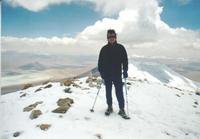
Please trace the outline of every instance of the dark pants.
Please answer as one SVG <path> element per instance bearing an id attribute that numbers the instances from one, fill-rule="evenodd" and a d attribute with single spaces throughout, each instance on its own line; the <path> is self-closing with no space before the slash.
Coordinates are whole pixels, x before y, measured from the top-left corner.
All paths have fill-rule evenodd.
<path id="1" fill-rule="evenodd" d="M 106 97 L 108 106 L 112 106 L 112 83 L 113 83 L 115 87 L 116 95 L 118 101 L 119 107 L 120 109 L 124 109 L 124 102 L 123 89 L 122 78 L 120 77 L 118 78 L 116 78 L 104 79 L 106 88 Z"/>

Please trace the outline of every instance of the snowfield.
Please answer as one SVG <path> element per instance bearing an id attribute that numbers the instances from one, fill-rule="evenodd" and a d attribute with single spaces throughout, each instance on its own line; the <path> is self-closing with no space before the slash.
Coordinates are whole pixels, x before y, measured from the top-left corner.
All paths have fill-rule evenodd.
<path id="1" fill-rule="evenodd" d="M 94 139 L 177 139 L 200 139 L 200 99 L 198 87 L 194 82 L 182 76 L 163 65 L 152 63 L 134 63 L 129 65 L 129 78 L 127 79 L 128 95 L 130 121 L 123 119 L 118 115 L 118 105 L 113 88 L 113 102 L 114 112 L 108 117 L 103 114 L 107 107 L 105 97 L 105 87 L 102 85 L 93 113 L 89 112 L 93 103 L 98 89 L 95 84 L 100 78 L 96 81 L 86 82 L 88 77 L 81 78 L 74 81 L 75 85 L 66 86 L 58 82 L 50 82 L 46 84 L 33 87 L 4 95 L 1 96 L 0 101 L 0 108 L 1 112 L 0 123 L 1 133 L 0 135 L 2 139 L 12 139 L 15 132 L 19 132 L 18 139 Z M 61 98 L 72 98 L 74 102 L 65 114 L 54 113 L 51 111 L 58 107 L 56 102 Z M 29 118 L 31 111 L 27 112 L 23 112 L 24 108 L 38 101 L 42 101 L 42 103 L 37 105 L 33 110 L 41 110 L 42 114 L 37 118 L 32 120 Z M 47 130 L 43 131 L 37 125 L 41 124 L 49 124 L 50 126 Z M 72 93 L 67 93 L 63 90 L 70 87 Z M 43 88 L 51 83 L 50 88 Z M 35 92 L 38 88 L 42 89 L 39 91 Z M 91 82 L 94 86 L 90 86 Z"/>

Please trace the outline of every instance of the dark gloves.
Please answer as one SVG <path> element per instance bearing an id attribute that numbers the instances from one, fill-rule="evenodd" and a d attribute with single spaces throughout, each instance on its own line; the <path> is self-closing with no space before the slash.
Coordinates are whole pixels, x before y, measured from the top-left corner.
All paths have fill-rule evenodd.
<path id="1" fill-rule="evenodd" d="M 123 77 L 126 78 L 128 77 L 128 75 L 127 71 L 124 71 L 123 73 Z"/>

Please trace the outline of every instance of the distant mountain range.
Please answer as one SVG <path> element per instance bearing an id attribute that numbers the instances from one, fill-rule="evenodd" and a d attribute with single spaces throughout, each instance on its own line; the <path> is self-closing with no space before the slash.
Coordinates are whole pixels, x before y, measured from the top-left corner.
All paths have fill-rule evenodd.
<path id="1" fill-rule="evenodd" d="M 44 65 L 38 62 L 34 62 L 32 63 L 23 65 L 19 67 L 20 69 L 25 70 L 45 70 L 46 68 Z"/>

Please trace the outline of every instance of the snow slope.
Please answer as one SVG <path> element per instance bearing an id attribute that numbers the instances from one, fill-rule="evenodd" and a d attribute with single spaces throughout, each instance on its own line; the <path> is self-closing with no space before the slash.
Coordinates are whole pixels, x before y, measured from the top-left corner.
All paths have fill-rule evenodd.
<path id="1" fill-rule="evenodd" d="M 190 91 L 195 92 L 199 88 L 196 83 L 175 72 L 166 66 L 161 64 L 148 62 L 134 62 L 134 63 L 129 65 L 129 76 L 134 78 L 137 80 L 145 81 L 162 84 L 167 86 L 176 88 L 182 90 Z"/>
<path id="2" fill-rule="evenodd" d="M 89 111 L 94 101 L 98 89 L 95 87 L 89 87 L 89 85 L 86 81 L 87 77 L 81 78 L 74 82 L 82 87 L 79 87 L 70 86 L 72 93 L 66 93 L 62 90 L 69 87 L 63 86 L 58 82 L 50 83 L 47 84 L 52 84 L 52 87 L 36 92 L 34 90 L 47 85 L 41 85 L 1 96 L 0 100 L 1 118 L 1 135 L 0 133 L 2 139 L 9 139 L 14 138 L 13 133 L 18 131 L 21 132 L 19 139 L 60 139 L 64 138 L 73 139 L 136 139 L 170 139 L 174 138 L 179 139 L 200 139 L 200 109 L 199 105 L 200 101 L 200 96 L 196 94 L 187 88 L 182 84 L 181 79 L 185 79 L 165 67 L 159 66 L 154 71 L 152 64 L 146 65 L 148 64 L 134 63 L 134 65 L 130 65 L 129 73 L 130 77 L 128 80 L 128 95 L 130 120 L 125 120 L 118 116 L 118 104 L 113 91 L 113 101 L 114 113 L 108 117 L 103 116 L 106 108 L 105 94 L 105 90 L 103 86 L 98 97 L 94 114 Z M 56 101 L 60 98 L 65 98 L 67 97 L 72 98 L 74 102 L 69 110 L 64 114 L 59 114 L 50 112 L 57 107 Z M 37 101 L 43 101 L 43 103 L 38 105 L 35 109 L 40 109 L 43 114 L 36 119 L 31 120 L 29 117 L 30 112 L 23 112 L 23 108 Z M 44 123 L 51 124 L 51 127 L 45 131 L 40 130 L 36 125 Z M 21 92 L 27 93 L 25 97 L 21 97 Z M 192 88 L 190 82 L 187 83 L 188 87 Z M 154 76 L 157 72 L 159 76 Z M 170 77 L 170 81 L 167 77 Z M 146 69 L 143 67 L 147 66 Z"/>

